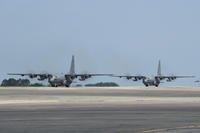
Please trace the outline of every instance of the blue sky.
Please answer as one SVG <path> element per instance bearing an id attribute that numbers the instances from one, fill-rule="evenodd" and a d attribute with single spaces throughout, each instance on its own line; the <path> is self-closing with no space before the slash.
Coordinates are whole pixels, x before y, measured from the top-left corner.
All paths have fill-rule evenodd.
<path id="1" fill-rule="evenodd" d="M 0 71 L 1 75 L 0 80 L 8 77 L 5 73 L 12 72 L 40 72 L 61 73 L 68 72 L 72 53 L 76 56 L 76 70 L 81 73 L 88 72 L 96 73 L 133 74 L 139 74 L 154 75 L 156 72 L 158 60 L 162 59 L 163 74 L 191 75 L 195 75 L 196 79 L 183 79 L 171 84 L 168 83 L 163 85 L 195 85 L 194 80 L 200 78 L 200 61 L 198 61 L 200 45 L 200 19 L 199 15 L 200 9 L 200 1 L 196 0 L 152 0 L 150 1 L 144 0 L 55 0 L 0 0 L 0 53 L 1 67 Z M 135 83 L 121 79 L 109 78 L 96 78 L 88 80 L 91 83 L 101 81 L 114 81 L 122 85 L 141 85 L 141 83 Z"/>

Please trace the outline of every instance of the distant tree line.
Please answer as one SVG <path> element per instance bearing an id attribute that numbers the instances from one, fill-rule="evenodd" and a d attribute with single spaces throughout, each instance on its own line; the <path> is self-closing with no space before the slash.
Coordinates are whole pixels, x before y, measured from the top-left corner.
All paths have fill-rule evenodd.
<path id="1" fill-rule="evenodd" d="M 44 86 L 44 85 L 40 83 L 36 83 L 32 84 L 31 85 L 30 80 L 26 79 L 18 79 L 10 78 L 8 79 L 4 79 L 1 84 L 1 86 L 34 86 L 32 87 Z"/>
<path id="2" fill-rule="evenodd" d="M 41 83 L 33 83 L 32 85 L 29 79 L 18 79 L 10 78 L 8 79 L 4 79 L 1 84 L 1 86 L 6 86 L 4 87 L 9 86 L 28 86 L 35 87 L 46 86 Z M 89 87 L 115 87 L 119 86 L 119 85 L 113 82 L 100 82 L 98 83 L 91 84 L 87 84 L 84 86 Z M 82 87 L 82 85 L 81 84 L 77 84 L 76 87 Z"/>

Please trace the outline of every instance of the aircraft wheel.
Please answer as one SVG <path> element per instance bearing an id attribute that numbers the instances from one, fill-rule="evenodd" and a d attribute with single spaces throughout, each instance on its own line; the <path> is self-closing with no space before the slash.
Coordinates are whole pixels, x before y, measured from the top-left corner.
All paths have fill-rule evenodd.
<path id="1" fill-rule="evenodd" d="M 67 87 L 69 87 L 69 85 L 64 85 Z"/>

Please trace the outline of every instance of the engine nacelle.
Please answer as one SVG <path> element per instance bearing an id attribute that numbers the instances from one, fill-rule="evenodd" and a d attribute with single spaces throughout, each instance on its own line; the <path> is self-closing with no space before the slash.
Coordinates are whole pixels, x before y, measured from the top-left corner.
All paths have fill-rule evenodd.
<path id="1" fill-rule="evenodd" d="M 82 75 L 84 76 L 80 76 L 79 80 L 82 81 L 83 81 L 91 77 L 90 75 Z"/>
<path id="2" fill-rule="evenodd" d="M 65 75 L 65 79 L 68 80 L 72 80 L 78 77 L 71 75 Z"/>
<path id="3" fill-rule="evenodd" d="M 36 78 L 40 81 L 47 79 L 47 77 L 45 76 L 39 76 Z"/>
<path id="4" fill-rule="evenodd" d="M 176 79 L 176 77 L 171 77 L 169 78 L 165 81 L 170 82 Z"/>
<path id="5" fill-rule="evenodd" d="M 127 80 L 129 80 L 133 77 L 126 77 Z"/>
<path id="6" fill-rule="evenodd" d="M 29 76 L 32 80 L 32 78 L 36 78 L 38 76 L 36 75 L 32 74 Z"/>
<path id="7" fill-rule="evenodd" d="M 164 77 L 156 77 L 156 80 L 160 81 L 164 79 Z"/>
<path id="8" fill-rule="evenodd" d="M 176 78 L 177 77 L 173 77 L 172 80 L 175 80 Z"/>
<path id="9" fill-rule="evenodd" d="M 138 78 L 134 78 L 133 81 L 138 81 L 139 79 Z"/>
<path id="10" fill-rule="evenodd" d="M 169 82 L 173 81 L 170 79 L 165 80 L 168 82 Z"/>

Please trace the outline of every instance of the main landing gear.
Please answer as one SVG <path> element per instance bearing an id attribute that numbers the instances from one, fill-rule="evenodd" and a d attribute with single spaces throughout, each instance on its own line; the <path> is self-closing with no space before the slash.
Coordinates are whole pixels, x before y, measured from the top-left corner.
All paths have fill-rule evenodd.
<path id="1" fill-rule="evenodd" d="M 69 85 L 65 85 L 65 87 L 71 87 Z"/>

